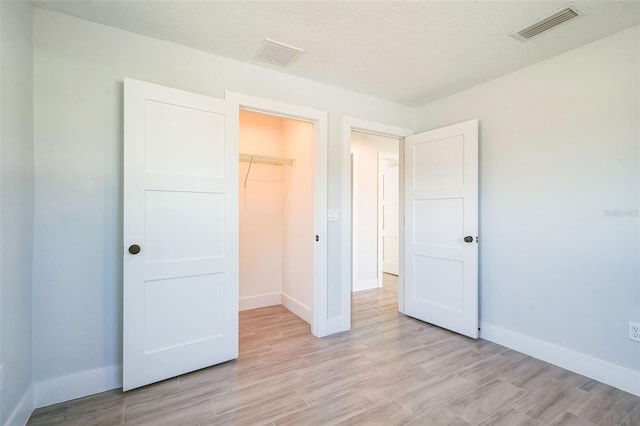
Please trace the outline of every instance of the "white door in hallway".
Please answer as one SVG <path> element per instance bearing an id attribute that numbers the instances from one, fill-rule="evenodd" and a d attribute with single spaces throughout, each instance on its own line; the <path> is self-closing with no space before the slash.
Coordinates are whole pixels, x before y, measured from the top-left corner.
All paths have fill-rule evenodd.
<path id="1" fill-rule="evenodd" d="M 473 338 L 478 336 L 478 120 L 458 124 L 410 136 L 405 141 L 405 314 Z"/>
<path id="2" fill-rule="evenodd" d="M 226 134 L 229 118 L 224 101 L 196 94 L 133 80 L 126 79 L 124 94 L 124 137 L 123 280 L 124 290 L 123 335 L 123 389 L 128 390 L 236 358 L 238 354 L 238 160 L 237 148 Z"/>
<path id="3" fill-rule="evenodd" d="M 400 188 L 399 179 L 399 168 L 398 155 L 389 153 L 379 153 L 378 164 L 379 173 L 378 188 L 378 200 L 379 206 L 378 217 L 379 237 L 378 241 L 379 247 L 379 286 L 382 286 L 382 273 L 389 273 L 395 275 L 399 275 L 399 192 Z"/>

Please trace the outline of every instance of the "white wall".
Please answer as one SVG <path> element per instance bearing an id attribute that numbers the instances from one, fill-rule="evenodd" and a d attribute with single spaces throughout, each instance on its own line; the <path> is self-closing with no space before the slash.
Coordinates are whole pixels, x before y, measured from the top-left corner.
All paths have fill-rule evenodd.
<path id="1" fill-rule="evenodd" d="M 173 44 L 36 8 L 34 12 L 34 71 L 35 215 L 34 258 L 34 376 L 38 405 L 61 396 L 48 392 L 60 377 L 81 373 L 67 378 L 74 383 L 82 382 L 87 390 L 114 387 L 115 376 L 87 383 L 82 372 L 121 364 L 122 146 L 122 81 L 125 76 L 222 98 L 226 90 L 329 111 L 328 208 L 339 208 L 341 200 L 341 130 L 343 116 L 351 116 L 402 127 L 413 127 L 414 109 L 356 93 Z M 329 222 L 328 249 L 329 317 L 340 316 L 341 267 L 340 222 Z"/>
<path id="2" fill-rule="evenodd" d="M 244 185 L 250 163 L 240 162 L 239 224 L 240 232 L 239 279 L 240 309 L 250 309 L 280 303 L 282 287 L 282 268 L 284 200 L 285 190 L 283 183 L 289 175 L 289 167 L 256 163 L 251 165 L 245 187 Z M 240 111 L 239 146 L 240 153 L 251 154 L 274 157 L 283 157 L 285 148 L 282 119 L 267 115 L 244 111 Z"/>
<path id="3" fill-rule="evenodd" d="M 608 366 L 601 375 L 617 375 L 640 393 L 640 375 L 627 373 L 640 371 L 640 344 L 627 339 L 628 320 L 640 320 L 639 233 L 639 148 L 640 132 L 639 87 L 640 37 L 639 28 L 635 27 L 425 106 L 418 111 L 419 131 L 474 118 L 480 119 L 480 285 L 482 334 L 491 338 L 523 348 L 530 344 L 530 350 L 548 358 L 564 353 L 572 365 Z M 627 211 L 626 216 L 606 216 L 607 209 Z"/>
<path id="4" fill-rule="evenodd" d="M 378 152 L 399 154 L 399 141 L 392 138 L 358 132 L 351 132 L 351 151 L 355 156 L 356 163 L 354 181 L 357 186 L 354 191 L 354 225 L 353 229 L 354 265 L 354 278 L 352 290 L 356 291 L 374 288 L 378 287 Z"/>
<path id="5" fill-rule="evenodd" d="M 315 261 L 314 257 L 315 215 L 315 181 L 314 177 L 315 169 L 315 127 L 311 123 L 292 120 L 284 120 L 283 125 L 283 133 L 285 145 L 285 157 L 295 159 L 289 179 L 285 185 L 284 224 L 283 235 L 284 245 L 282 294 L 283 292 L 283 304 L 307 322 L 311 322 L 314 286 L 314 273 Z"/>
<path id="6" fill-rule="evenodd" d="M 31 392 L 32 372 L 32 282 L 33 214 L 33 170 L 32 27 L 32 5 L 28 2 L 0 2 L 0 111 L 0 203 L 1 207 L 0 232 L 1 237 L 0 254 L 0 364 L 4 365 L 4 389 L 0 396 L 0 424 L 24 424 L 31 412 L 32 406 Z"/>

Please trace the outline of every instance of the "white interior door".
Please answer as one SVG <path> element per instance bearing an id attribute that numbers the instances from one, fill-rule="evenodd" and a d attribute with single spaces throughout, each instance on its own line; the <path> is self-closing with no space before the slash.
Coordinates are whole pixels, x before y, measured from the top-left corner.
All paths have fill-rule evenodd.
<path id="1" fill-rule="evenodd" d="M 124 248 L 123 389 L 127 390 L 236 358 L 238 354 L 238 228 L 237 148 L 225 134 L 228 127 L 224 101 L 200 95 L 133 80 L 126 79 L 124 95 Z"/>
<path id="2" fill-rule="evenodd" d="M 378 184 L 379 208 L 379 265 L 381 262 L 379 282 L 382 286 L 382 272 L 397 275 L 399 275 L 399 163 L 397 154 L 379 153 L 379 180 Z"/>
<path id="3" fill-rule="evenodd" d="M 478 336 L 478 120 L 474 120 L 406 137 L 405 145 L 405 314 L 474 338 Z"/>

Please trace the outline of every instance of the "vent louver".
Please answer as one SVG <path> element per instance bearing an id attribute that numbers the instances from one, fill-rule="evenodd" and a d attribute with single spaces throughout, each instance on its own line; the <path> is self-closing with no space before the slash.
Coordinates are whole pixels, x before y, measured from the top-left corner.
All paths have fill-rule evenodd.
<path id="1" fill-rule="evenodd" d="M 255 58 L 260 60 L 266 62 L 284 67 L 287 67 L 293 63 L 304 51 L 301 49 L 291 46 L 269 39 L 265 39 L 256 53 Z"/>
<path id="2" fill-rule="evenodd" d="M 526 41 L 546 31 L 583 14 L 575 5 L 568 5 L 537 21 L 525 27 L 510 34 L 512 36 L 522 41 Z"/>

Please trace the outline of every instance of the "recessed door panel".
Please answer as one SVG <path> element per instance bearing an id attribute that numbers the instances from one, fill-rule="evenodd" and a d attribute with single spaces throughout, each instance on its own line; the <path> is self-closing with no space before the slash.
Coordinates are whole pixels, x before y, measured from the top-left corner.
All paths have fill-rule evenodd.
<path id="1" fill-rule="evenodd" d="M 223 113 L 182 105 L 178 105 L 147 99 L 145 103 L 146 113 L 144 118 L 146 123 L 145 148 L 145 170 L 149 173 L 155 173 L 194 176 L 217 177 L 224 177 L 224 140 L 225 130 Z"/>
<path id="2" fill-rule="evenodd" d="M 195 344 L 205 340 L 220 338 L 224 333 L 224 310 L 222 304 L 224 300 L 224 274 L 208 274 L 195 276 L 175 278 L 145 282 L 145 355 L 155 352 L 181 346 Z"/>
<path id="3" fill-rule="evenodd" d="M 464 300 L 463 271 L 464 267 L 463 262 L 424 256 L 414 256 L 414 276 L 418 276 L 424 279 L 422 285 L 414 286 L 414 297 L 418 300 L 424 303 L 433 305 L 438 308 L 444 308 L 458 311 L 462 311 L 464 307 Z"/>
<path id="4" fill-rule="evenodd" d="M 146 261 L 151 262 L 210 257 L 222 257 L 224 253 L 224 194 L 197 192 L 151 191 L 145 191 L 145 229 Z"/>
<path id="5" fill-rule="evenodd" d="M 465 243 L 460 236 L 464 233 L 464 221 L 463 216 L 464 203 L 463 199 L 457 198 L 449 199 L 423 199 L 415 200 L 414 205 L 414 233 L 413 240 L 416 245 L 443 247 L 461 249 Z"/>
<path id="6" fill-rule="evenodd" d="M 414 163 L 421 166 L 413 168 L 413 182 L 414 188 L 427 188 L 449 186 L 459 186 L 463 184 L 464 180 L 464 135 L 457 135 L 437 140 L 426 140 L 413 146 Z"/>

